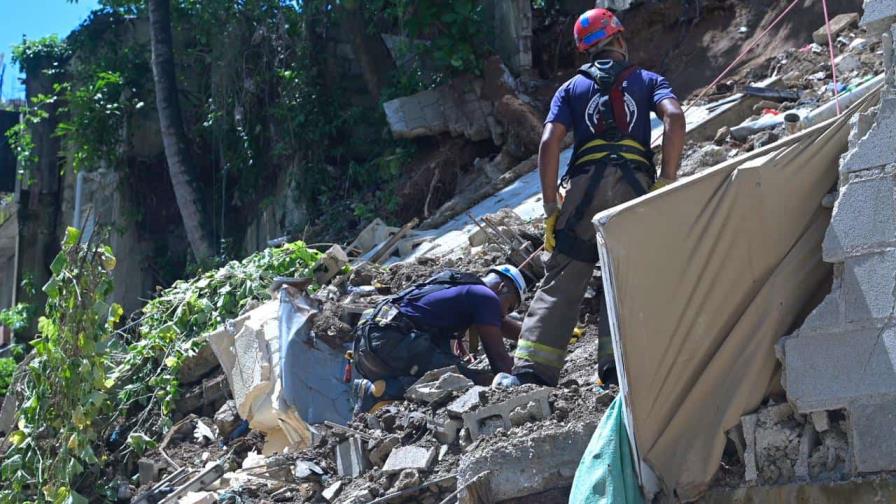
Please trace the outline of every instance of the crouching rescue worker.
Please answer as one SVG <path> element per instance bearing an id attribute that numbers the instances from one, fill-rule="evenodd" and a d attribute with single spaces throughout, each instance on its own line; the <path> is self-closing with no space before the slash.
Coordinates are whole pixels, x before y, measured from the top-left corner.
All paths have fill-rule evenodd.
<path id="1" fill-rule="evenodd" d="M 452 341 L 463 337 L 468 329 L 474 329 L 478 334 L 493 372 L 510 372 L 514 362 L 504 346 L 503 338 L 516 340 L 519 336 L 520 323 L 506 317 L 519 306 L 526 291 L 526 284 L 521 272 L 510 264 L 493 267 L 482 279 L 474 274 L 446 271 L 384 300 L 362 319 L 355 331 L 352 367 L 363 378 L 352 381 L 352 392 L 356 401 L 355 414 L 369 411 L 380 401 L 402 399 L 407 388 L 428 371 L 454 365 L 466 376 L 481 385 L 489 385 L 492 373 L 483 373 L 468 368 L 452 350 Z"/>
<path id="2" fill-rule="evenodd" d="M 592 218 L 599 212 L 645 194 L 676 180 L 685 134 L 685 120 L 679 103 L 665 78 L 630 63 L 622 25 L 613 13 L 604 9 L 592 9 L 580 16 L 573 29 L 578 50 L 588 53 L 592 62 L 584 66 L 555 93 L 546 121 L 539 152 L 539 168 L 545 215 L 545 249 L 553 254 L 546 264 L 546 275 L 524 319 L 513 372 L 519 382 L 557 385 L 565 360 L 569 341 L 578 319 L 579 309 L 598 258 L 598 252 Z M 650 112 L 656 113 L 664 123 L 662 166 L 658 180 L 651 150 Z M 565 191 L 565 198 L 559 202 L 557 182 L 561 142 L 569 130 L 573 130 L 575 142 L 574 151 L 560 185 Z M 603 323 L 599 335 L 599 351 L 602 369 L 613 359 L 608 323 Z M 600 319 L 606 321 L 606 309 Z"/>

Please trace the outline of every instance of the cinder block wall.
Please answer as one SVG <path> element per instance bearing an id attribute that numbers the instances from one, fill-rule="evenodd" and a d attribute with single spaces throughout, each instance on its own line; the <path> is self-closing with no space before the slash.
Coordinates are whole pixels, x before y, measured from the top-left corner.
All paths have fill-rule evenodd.
<path id="1" fill-rule="evenodd" d="M 896 87 L 894 83 L 893 40 L 896 35 L 896 0 L 865 0 L 862 25 L 882 38 L 887 77 L 880 105 L 875 109 L 854 119 L 849 152 L 841 159 L 839 196 L 823 246 L 824 260 L 835 264 L 835 277 L 832 291 L 798 331 L 783 342 L 784 384 L 789 399 L 800 413 L 830 410 L 845 410 L 847 415 L 852 467 L 859 473 L 896 470 Z"/>

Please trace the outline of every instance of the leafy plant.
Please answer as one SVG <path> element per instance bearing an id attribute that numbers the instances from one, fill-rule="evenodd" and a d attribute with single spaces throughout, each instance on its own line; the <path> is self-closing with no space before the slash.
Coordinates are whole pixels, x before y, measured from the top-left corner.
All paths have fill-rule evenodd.
<path id="1" fill-rule="evenodd" d="M 125 416 L 131 407 L 143 412 L 131 427 L 131 431 L 152 435 L 171 425 L 170 417 L 180 390 L 177 374 L 184 361 L 195 353 L 206 343 L 205 336 L 222 325 L 227 320 L 235 318 L 253 302 L 270 298 L 267 290 L 276 276 L 301 276 L 310 274 L 310 269 L 321 255 L 301 242 L 294 242 L 278 248 L 267 249 L 238 262 L 232 261 L 220 269 L 209 271 L 189 281 L 178 281 L 170 288 L 163 291 L 143 308 L 141 318 L 133 325 L 137 330 L 130 334 L 118 333 L 130 344 L 116 352 L 114 369 L 110 372 L 109 381 L 116 386 L 115 408 L 118 413 Z"/>
<path id="2" fill-rule="evenodd" d="M 11 357 L 0 358 L 0 396 L 5 396 L 9 387 L 12 382 L 14 373 L 17 365 L 15 359 Z"/>
<path id="3" fill-rule="evenodd" d="M 8 436 L 12 445 L 0 467 L 0 477 L 4 483 L 0 496 L 1 502 L 20 502 L 24 501 L 80 503 L 88 500 L 78 492 L 78 484 L 97 476 L 100 458 L 105 457 L 102 445 L 97 443 L 104 416 L 110 408 L 106 375 L 108 363 L 107 345 L 114 326 L 123 312 L 120 306 L 105 302 L 113 287 L 111 273 L 116 261 L 109 247 L 91 243 L 81 244 L 79 231 L 69 227 L 62 244 L 62 250 L 51 265 L 52 276 L 43 289 L 48 298 L 44 315 L 39 320 L 39 336 L 33 341 L 34 357 L 29 363 L 22 388 L 24 399 L 19 412 L 18 429 Z"/>
<path id="4" fill-rule="evenodd" d="M 34 316 L 34 306 L 26 303 L 20 303 L 8 309 L 0 310 L 0 325 L 5 326 L 14 332 L 21 331 L 29 326 Z"/>

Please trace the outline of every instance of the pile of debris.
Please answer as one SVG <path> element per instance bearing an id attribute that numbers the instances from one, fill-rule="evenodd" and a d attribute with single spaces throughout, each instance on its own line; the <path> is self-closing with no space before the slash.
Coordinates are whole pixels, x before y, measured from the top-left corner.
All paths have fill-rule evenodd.
<path id="1" fill-rule="evenodd" d="M 527 385 L 509 390 L 476 386 L 452 367 L 429 372 L 407 391 L 406 401 L 389 403 L 372 413 L 351 418 L 348 385 L 329 376 L 325 385 L 315 381 L 308 360 L 295 364 L 291 343 L 282 333 L 284 305 L 310 316 L 295 323 L 308 333 L 297 345 L 328 373 L 345 364 L 343 353 L 351 346 L 352 330 L 362 313 L 383 298 L 446 269 L 483 272 L 496 263 L 530 261 L 538 266 L 525 268 L 533 284 L 540 277 L 540 257 L 530 257 L 540 244 L 541 227 L 523 221 L 509 210 L 472 220 L 479 225 L 460 252 L 448 258 L 424 257 L 387 266 L 358 261 L 349 274 L 339 275 L 348 260 L 342 250 L 331 249 L 315 270 L 323 287 L 311 296 L 299 293 L 304 286 L 291 279 L 277 279 L 281 297 L 255 307 L 209 336 L 210 345 L 219 360 L 233 396 L 212 418 L 189 417 L 179 423 L 161 446 L 147 453 L 140 464 L 142 502 L 241 502 L 268 501 L 361 503 L 366 502 L 453 502 L 457 498 L 473 500 L 484 495 L 503 501 L 538 495 L 564 503 L 578 463 L 603 412 L 617 394 L 616 388 L 602 388 L 597 377 L 597 326 L 602 288 L 599 274 L 594 275 L 580 316 L 585 331 L 571 343 L 568 365 L 557 388 Z M 290 402 L 295 377 L 281 376 L 280 362 L 287 362 L 303 385 L 303 399 Z M 487 370 L 489 365 L 482 349 L 471 349 L 471 367 Z M 380 235 L 380 246 L 359 246 L 353 252 L 379 249 L 390 237 Z M 300 401 L 313 401 L 314 414 L 295 406 Z M 341 421 L 320 420 L 322 411 Z M 516 315 L 522 317 L 527 307 L 527 299 Z M 507 342 L 510 353 L 516 342 Z"/>
<path id="2" fill-rule="evenodd" d="M 835 46 L 836 94 L 825 26 L 820 27 L 813 35 L 813 41 L 798 49 L 788 49 L 752 69 L 745 78 L 733 79 L 717 84 L 701 102 L 710 118 L 705 124 L 689 125 L 689 135 L 679 172 L 679 176 L 690 176 L 747 152 L 769 145 L 794 132 L 833 116 L 836 112 L 836 105 L 831 114 L 819 119 L 813 117 L 813 111 L 834 102 L 836 97 L 844 99 L 883 72 L 881 37 L 869 35 L 864 28 L 858 28 L 859 13 L 837 15 L 831 22 L 831 35 Z"/>

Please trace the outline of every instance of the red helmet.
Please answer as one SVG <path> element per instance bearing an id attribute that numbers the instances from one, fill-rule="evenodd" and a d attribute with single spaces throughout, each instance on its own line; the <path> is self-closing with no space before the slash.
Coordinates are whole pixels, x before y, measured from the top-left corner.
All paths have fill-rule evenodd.
<path id="1" fill-rule="evenodd" d="M 585 12 L 577 20 L 574 27 L 574 36 L 578 50 L 584 52 L 593 47 L 624 31 L 623 26 L 615 15 L 607 9 L 597 8 Z"/>

